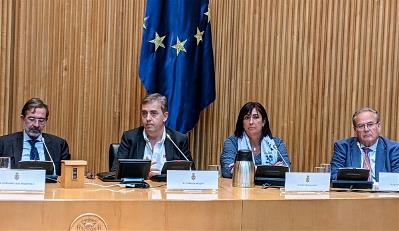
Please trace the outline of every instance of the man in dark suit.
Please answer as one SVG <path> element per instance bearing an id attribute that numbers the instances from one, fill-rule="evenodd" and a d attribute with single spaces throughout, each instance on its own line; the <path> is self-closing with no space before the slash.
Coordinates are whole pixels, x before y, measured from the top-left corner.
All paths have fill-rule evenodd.
<path id="1" fill-rule="evenodd" d="M 53 161 L 55 166 L 56 174 L 60 176 L 61 169 L 60 164 L 61 160 L 66 160 L 70 159 L 68 144 L 65 140 L 54 135 L 43 133 L 45 127 L 48 120 L 49 114 L 48 106 L 39 98 L 32 98 L 26 102 L 21 111 L 21 121 L 23 125 L 23 131 L 3 136 L 0 137 L 0 156 L 11 157 L 11 168 L 16 168 L 19 161 L 36 160 L 45 161 Z"/>
<path id="2" fill-rule="evenodd" d="M 370 175 L 369 179 L 375 182 L 379 182 L 379 172 L 399 172 L 399 143 L 380 136 L 381 129 L 381 125 L 379 113 L 374 109 L 365 107 L 354 113 L 352 120 L 356 137 L 353 137 L 337 141 L 334 145 L 334 152 L 331 163 L 331 173 L 332 179 L 336 179 L 337 175 L 338 169 L 344 167 L 350 167 L 365 168 L 370 170 Z"/>
<path id="3" fill-rule="evenodd" d="M 117 158 L 114 160 L 112 170 L 116 171 L 118 167 L 118 159 L 144 159 L 151 160 L 151 168 L 149 176 L 159 175 L 165 161 L 176 160 L 185 160 L 185 157 L 192 161 L 192 157 L 188 146 L 189 144 L 187 136 L 183 134 L 166 127 L 165 123 L 168 117 L 168 107 L 167 98 L 157 93 L 146 96 L 141 103 L 141 116 L 143 126 L 126 131 L 123 133 L 118 151 Z M 184 155 L 184 157 L 173 144 L 171 140 L 177 145 Z"/>

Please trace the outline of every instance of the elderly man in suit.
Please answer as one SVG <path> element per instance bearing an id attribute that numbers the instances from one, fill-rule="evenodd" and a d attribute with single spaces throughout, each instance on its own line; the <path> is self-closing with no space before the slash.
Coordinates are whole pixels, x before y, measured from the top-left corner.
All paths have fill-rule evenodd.
<path id="1" fill-rule="evenodd" d="M 141 119 L 143 125 L 137 128 L 126 131 L 123 133 L 117 155 L 113 163 L 112 171 L 116 171 L 118 167 L 118 159 L 142 159 L 151 160 L 151 169 L 149 175 L 151 177 L 160 174 L 164 163 L 171 160 L 185 160 L 185 156 L 192 162 L 192 157 L 189 148 L 189 142 L 187 136 L 165 126 L 165 123 L 168 117 L 168 105 L 167 98 L 157 93 L 148 95 L 144 98 L 141 104 Z M 184 155 L 184 157 L 174 145 L 171 140 L 177 145 Z"/>
<path id="2" fill-rule="evenodd" d="M 344 167 L 349 167 L 364 168 L 370 170 L 370 175 L 369 179 L 375 182 L 379 182 L 379 172 L 399 172 L 399 143 L 381 136 L 380 135 L 382 125 L 381 125 L 379 113 L 375 110 L 371 108 L 365 107 L 355 112 L 352 118 L 352 121 L 356 137 L 352 137 L 337 141 L 334 145 L 334 152 L 331 163 L 331 171 L 332 179 L 336 179 L 337 175 L 338 169 Z"/>
<path id="3" fill-rule="evenodd" d="M 32 98 L 26 102 L 21 111 L 21 121 L 23 125 L 23 131 L 3 136 L 0 137 L 0 156 L 11 157 L 11 167 L 16 169 L 19 161 L 36 160 L 45 161 L 53 161 L 55 166 L 56 174 L 60 176 L 61 170 L 60 164 L 61 160 L 66 160 L 70 159 L 69 149 L 66 140 L 56 136 L 42 132 L 44 129 L 48 120 L 49 114 L 48 106 L 39 98 Z"/>

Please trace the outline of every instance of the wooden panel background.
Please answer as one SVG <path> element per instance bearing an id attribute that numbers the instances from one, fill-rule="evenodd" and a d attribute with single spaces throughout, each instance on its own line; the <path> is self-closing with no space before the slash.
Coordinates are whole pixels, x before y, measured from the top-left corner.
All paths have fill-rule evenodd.
<path id="1" fill-rule="evenodd" d="M 338 139 L 352 135 L 351 116 L 356 109 L 366 105 L 374 107 L 382 113 L 383 135 L 393 139 L 399 139 L 398 124 L 399 28 L 399 5 L 395 0 L 214 0 L 211 3 L 217 94 L 216 102 L 202 113 L 198 126 L 190 133 L 192 150 L 198 166 L 205 169 L 208 164 L 217 164 L 225 137 L 233 133 L 236 119 L 240 107 L 248 100 L 258 101 L 265 105 L 270 117 L 273 134 L 285 140 L 294 169 L 300 171 L 310 170 L 317 164 L 330 161 L 333 142 Z M 19 118 L 20 110 L 24 102 L 31 97 L 42 97 L 50 105 L 50 118 L 46 131 L 67 138 L 74 159 L 86 159 L 89 163 L 88 169 L 95 171 L 107 170 L 108 147 L 111 142 L 118 142 L 123 131 L 140 125 L 139 111 L 141 98 L 146 94 L 138 77 L 138 68 L 145 1 L 67 0 L 1 0 L 0 5 L 0 97 L 0 135 L 21 130 Z"/>

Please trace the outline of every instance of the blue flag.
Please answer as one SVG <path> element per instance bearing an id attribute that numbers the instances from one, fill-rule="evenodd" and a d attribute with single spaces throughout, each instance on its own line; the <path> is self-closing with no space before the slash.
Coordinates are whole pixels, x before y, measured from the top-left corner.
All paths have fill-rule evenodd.
<path id="1" fill-rule="evenodd" d="M 214 68 L 209 5 L 208 0 L 147 0 L 146 14 L 144 20 L 139 75 L 147 93 L 159 93 L 168 97 L 169 107 L 169 115 L 166 125 L 184 134 L 193 129 L 197 122 L 201 111 L 215 100 L 215 91 Z"/>

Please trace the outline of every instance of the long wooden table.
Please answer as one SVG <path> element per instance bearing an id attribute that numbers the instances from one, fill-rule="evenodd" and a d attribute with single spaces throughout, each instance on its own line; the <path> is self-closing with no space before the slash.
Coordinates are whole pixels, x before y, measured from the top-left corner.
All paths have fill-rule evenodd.
<path id="1" fill-rule="evenodd" d="M 286 193 L 279 189 L 263 189 L 259 187 L 247 189 L 231 187 L 231 180 L 220 179 L 220 189 L 216 191 L 168 191 L 163 184 L 151 182 L 152 187 L 148 189 L 128 189 L 103 183 L 97 180 L 87 180 L 84 189 L 65 189 L 56 184 L 47 184 L 45 194 L 26 194 L 16 193 L 12 194 L 0 193 L 0 230 L 69 230 L 73 221 L 83 214 L 92 213 L 97 215 L 103 219 L 107 226 L 108 230 L 399 230 L 399 193 L 341 192 L 317 193 Z M 73 225 L 71 229 L 78 230 Z"/>

